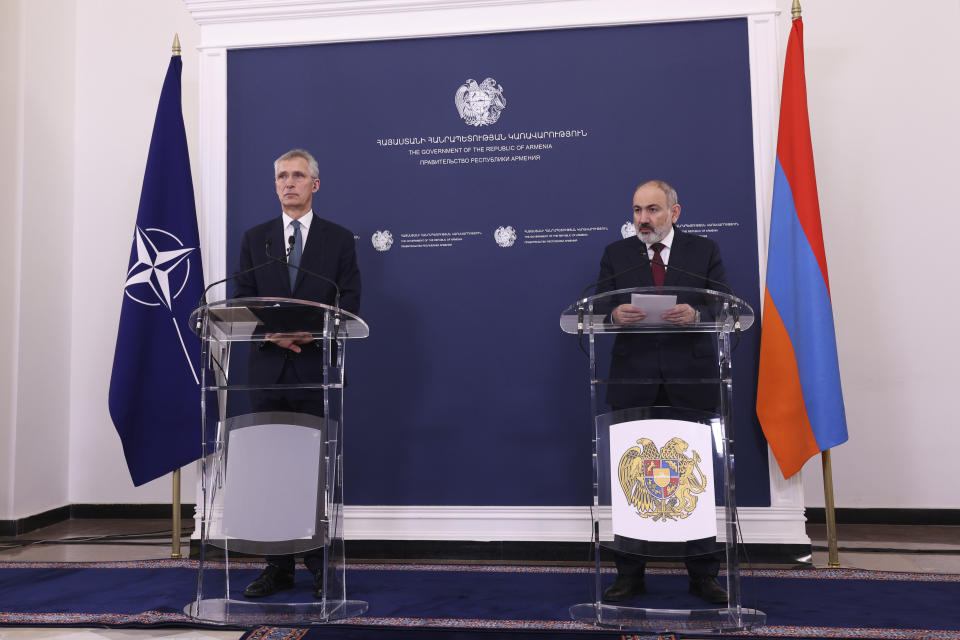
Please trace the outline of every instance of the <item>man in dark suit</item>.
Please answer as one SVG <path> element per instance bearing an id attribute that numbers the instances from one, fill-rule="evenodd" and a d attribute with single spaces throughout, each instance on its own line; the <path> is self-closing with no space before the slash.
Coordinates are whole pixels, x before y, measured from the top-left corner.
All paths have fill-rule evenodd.
<path id="1" fill-rule="evenodd" d="M 316 161 L 308 151 L 296 149 L 283 154 L 274 162 L 276 191 L 281 204 L 282 214 L 244 233 L 236 280 L 235 297 L 274 297 L 293 298 L 334 305 L 336 300 L 336 289 L 330 282 L 311 274 L 318 274 L 336 283 L 340 290 L 339 307 L 356 314 L 359 309 L 361 286 L 353 234 L 349 230 L 315 216 L 312 207 L 312 197 L 319 189 L 319 169 Z M 265 340 L 251 349 L 248 373 L 249 383 L 255 385 L 320 383 L 323 379 L 323 357 L 321 345 L 307 334 L 268 334 Z M 250 395 L 253 411 L 290 411 L 323 415 L 322 393 L 318 390 L 257 391 Z M 264 597 L 294 586 L 294 556 L 268 556 L 268 567 L 243 592 L 248 597 Z M 314 595 L 321 597 L 323 566 L 323 549 L 305 552 L 304 563 L 315 576 Z M 254 265 L 263 263 L 268 255 L 279 257 L 279 261 L 253 270 Z M 296 269 L 288 264 L 298 264 L 302 269 Z"/>
<path id="2" fill-rule="evenodd" d="M 633 199 L 633 219 L 637 234 L 607 246 L 601 262 L 599 293 L 628 288 L 657 286 L 725 289 L 725 274 L 718 247 L 712 240 L 681 231 L 674 226 L 681 210 L 675 190 L 663 180 L 651 180 L 636 188 Z M 611 361 L 610 379 L 716 378 L 718 373 L 713 333 L 621 333 L 615 339 Z M 669 406 L 716 412 L 719 406 L 718 384 L 661 384 L 608 384 L 606 401 L 614 411 L 636 407 Z M 726 603 L 727 595 L 716 579 L 720 564 L 711 539 L 687 548 L 686 565 L 690 579 L 690 592 L 711 603 Z M 615 552 L 618 577 L 604 592 L 603 599 L 609 602 L 627 601 L 645 592 L 644 574 L 647 556 Z M 647 318 L 645 312 L 626 299 L 615 301 L 610 316 L 613 323 L 632 324 Z M 678 304 L 663 314 L 662 320 L 680 324 L 694 322 L 701 311 L 678 298 Z"/>

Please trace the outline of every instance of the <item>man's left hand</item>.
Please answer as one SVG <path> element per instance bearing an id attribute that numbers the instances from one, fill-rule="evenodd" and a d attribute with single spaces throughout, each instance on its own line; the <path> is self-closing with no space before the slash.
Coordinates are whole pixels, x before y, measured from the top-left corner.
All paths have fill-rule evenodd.
<path id="1" fill-rule="evenodd" d="M 695 309 L 687 304 L 679 304 L 664 313 L 661 317 L 664 321 L 677 324 L 687 324 L 695 321 L 697 315 Z"/>
<path id="2" fill-rule="evenodd" d="M 282 348 L 288 349 L 296 353 L 300 353 L 302 349 L 299 345 L 306 344 L 313 342 L 313 335 L 308 332 L 295 332 L 293 333 L 276 333 L 268 334 L 264 337 L 269 341 Z"/>

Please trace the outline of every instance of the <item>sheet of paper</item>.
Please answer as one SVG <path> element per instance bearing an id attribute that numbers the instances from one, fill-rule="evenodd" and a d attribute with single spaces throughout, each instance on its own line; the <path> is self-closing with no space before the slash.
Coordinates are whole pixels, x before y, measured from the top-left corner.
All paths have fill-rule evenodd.
<path id="1" fill-rule="evenodd" d="M 237 339 L 241 340 L 250 338 L 260 322 L 248 307 L 228 307 L 226 308 L 214 308 L 209 311 L 214 323 L 214 327 L 219 333 L 215 336 L 221 339 Z"/>
<path id="2" fill-rule="evenodd" d="M 639 323 L 641 324 L 662 323 L 662 315 L 677 304 L 677 299 L 675 295 L 665 295 L 631 294 L 631 304 L 641 309 L 647 313 L 647 317 Z"/>

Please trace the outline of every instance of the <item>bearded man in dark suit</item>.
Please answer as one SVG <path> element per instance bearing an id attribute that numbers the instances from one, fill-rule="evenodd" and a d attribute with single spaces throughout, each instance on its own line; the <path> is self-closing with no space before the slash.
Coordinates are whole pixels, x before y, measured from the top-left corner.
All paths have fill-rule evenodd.
<path id="1" fill-rule="evenodd" d="M 650 180 L 636 188 L 633 199 L 633 219 L 637 234 L 607 246 L 601 261 L 599 293 L 628 288 L 657 286 L 726 289 L 725 274 L 718 246 L 710 239 L 683 232 L 674 226 L 681 210 L 675 190 L 663 180 Z M 711 333 L 620 333 L 614 341 L 609 379 L 717 378 L 716 347 Z M 719 407 L 718 384 L 660 384 L 608 384 L 606 401 L 614 411 L 637 407 L 670 406 L 717 412 Z M 727 603 L 727 594 L 717 581 L 720 560 L 714 552 L 716 542 L 712 539 L 697 546 L 688 546 L 685 562 L 690 579 L 690 592 L 712 604 Z M 614 552 L 618 575 L 613 584 L 604 591 L 603 600 L 610 602 L 627 601 L 645 592 L 644 574 L 647 557 Z M 644 320 L 648 314 L 625 299 L 616 301 L 610 315 L 613 323 L 628 325 Z M 700 313 L 695 307 L 678 298 L 678 304 L 662 315 L 664 321 L 681 324 L 694 322 Z"/>
<path id="2" fill-rule="evenodd" d="M 339 306 L 355 315 L 359 309 L 361 285 L 353 233 L 347 229 L 315 215 L 312 206 L 313 194 L 319 190 L 319 167 L 313 155 L 301 149 L 294 149 L 280 156 L 274 163 L 276 191 L 282 207 L 282 214 L 244 233 L 236 280 L 235 297 L 276 297 L 300 299 L 332 305 L 337 301 L 336 288 L 328 281 L 313 275 L 318 274 L 336 283 L 340 291 Z M 308 334 L 268 334 L 263 342 L 252 347 L 249 361 L 248 378 L 251 385 L 322 383 L 323 379 L 323 355 L 320 343 Z M 289 411 L 323 415 L 323 399 L 320 390 L 255 391 L 251 395 L 252 411 Z M 294 555 L 267 557 L 268 567 L 243 591 L 246 597 L 264 597 L 294 586 Z M 315 576 L 314 595 L 321 597 L 323 566 L 323 548 L 304 553 L 304 563 Z M 276 261 L 255 269 L 269 255 L 280 258 Z M 289 248 L 288 261 L 301 267 L 296 269 L 283 262 Z"/>

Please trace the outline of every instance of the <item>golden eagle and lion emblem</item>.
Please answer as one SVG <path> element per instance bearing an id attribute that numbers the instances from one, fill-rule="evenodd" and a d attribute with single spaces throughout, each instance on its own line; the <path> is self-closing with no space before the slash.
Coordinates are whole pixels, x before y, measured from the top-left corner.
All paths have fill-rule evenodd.
<path id="1" fill-rule="evenodd" d="M 619 483 L 629 504 L 634 507 L 640 517 L 661 521 L 684 519 L 692 514 L 697 505 L 698 496 L 707 489 L 707 478 L 700 468 L 701 456 L 694 450 L 691 456 L 684 455 L 689 446 L 683 439 L 673 437 L 659 451 L 652 440 L 643 437 L 636 441 L 639 446 L 630 447 L 621 457 L 618 468 Z"/>

